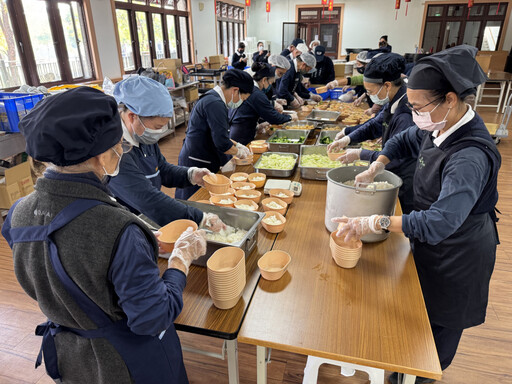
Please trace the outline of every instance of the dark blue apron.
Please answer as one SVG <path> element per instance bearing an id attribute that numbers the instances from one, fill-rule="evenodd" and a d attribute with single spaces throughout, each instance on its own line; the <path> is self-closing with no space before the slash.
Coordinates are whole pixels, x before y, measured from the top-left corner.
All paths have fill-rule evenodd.
<path id="1" fill-rule="evenodd" d="M 70 204 L 57 214 L 49 225 L 11 228 L 10 233 L 13 243 L 36 242 L 43 241 L 47 243 L 51 262 L 56 274 L 68 292 L 78 305 L 96 325 L 97 329 L 88 330 L 66 327 L 49 320 L 36 328 L 36 335 L 43 337 L 41 348 L 36 361 L 36 368 L 40 365 L 43 355 L 48 375 L 54 380 L 61 379 L 58 367 L 57 354 L 54 338 L 59 332 L 70 332 L 89 339 L 103 338 L 109 341 L 123 359 L 135 383 L 155 384 L 164 383 L 188 383 L 187 377 L 183 361 L 179 339 L 173 325 L 158 336 L 137 335 L 129 329 L 126 318 L 115 322 L 77 286 L 66 272 L 61 262 L 52 234 L 89 209 L 104 203 L 96 200 L 79 199 Z M 8 214 L 11 215 L 15 207 L 14 205 Z"/>

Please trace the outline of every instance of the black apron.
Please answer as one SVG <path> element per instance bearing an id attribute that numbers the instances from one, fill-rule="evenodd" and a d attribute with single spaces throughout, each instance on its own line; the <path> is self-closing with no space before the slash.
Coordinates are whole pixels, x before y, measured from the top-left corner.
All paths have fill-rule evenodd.
<path id="1" fill-rule="evenodd" d="M 489 282 L 494 267 L 496 248 L 498 242 L 494 212 L 471 213 L 463 224 L 453 235 L 435 246 L 415 239 L 412 245 L 414 258 L 427 309 L 431 323 L 453 329 L 462 329 L 484 323 L 488 297 Z M 414 205 L 416 210 L 427 210 L 438 198 L 441 190 L 444 165 L 453 152 L 441 149 L 433 144 L 432 134 L 424 136 L 414 176 Z M 459 149 L 470 146 L 480 146 L 471 144 L 483 139 L 471 137 Z"/>

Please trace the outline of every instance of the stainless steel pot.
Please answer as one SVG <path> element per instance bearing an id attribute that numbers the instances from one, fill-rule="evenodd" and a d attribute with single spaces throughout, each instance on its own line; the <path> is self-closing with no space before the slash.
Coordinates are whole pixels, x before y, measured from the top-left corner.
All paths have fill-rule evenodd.
<path id="1" fill-rule="evenodd" d="M 343 182 L 354 180 L 356 175 L 366 170 L 368 167 L 356 166 L 350 166 L 333 169 L 327 172 L 327 192 L 326 201 L 325 224 L 326 228 L 331 232 L 337 229 L 337 224 L 331 222 L 331 218 L 345 216 L 349 217 L 366 216 L 376 214 L 393 215 L 395 210 L 398 195 L 398 191 L 402 184 L 402 179 L 389 171 L 384 171 L 384 173 L 376 177 L 374 181 L 387 181 L 396 187 L 384 190 L 377 190 L 373 188 L 355 187 L 344 185 Z M 362 242 L 374 242 L 381 241 L 387 238 L 388 233 L 367 235 L 362 237 Z"/>

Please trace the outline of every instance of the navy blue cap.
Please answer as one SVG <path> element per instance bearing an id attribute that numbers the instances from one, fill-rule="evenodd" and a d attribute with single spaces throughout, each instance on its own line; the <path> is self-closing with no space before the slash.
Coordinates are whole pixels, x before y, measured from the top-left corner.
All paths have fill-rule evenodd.
<path id="1" fill-rule="evenodd" d="M 322 62 L 324 59 L 325 51 L 325 47 L 324 47 L 320 45 L 314 48 L 314 54 L 317 62 Z"/>
<path id="2" fill-rule="evenodd" d="M 26 151 L 28 155 L 39 161 L 52 163 L 59 166 L 67 166 L 79 164 L 108 150 L 116 145 L 122 138 L 122 129 L 118 106 L 114 98 L 105 94 L 101 91 L 85 86 L 48 97 L 39 102 L 19 123 L 19 128 L 26 140 Z"/>
<path id="3" fill-rule="evenodd" d="M 387 53 L 385 54 L 377 55 L 366 65 L 363 79 L 365 82 L 382 84 L 382 83 L 390 81 L 391 82 L 399 79 L 405 70 L 405 61 L 404 57 L 395 53 Z"/>
<path id="4" fill-rule="evenodd" d="M 222 78 L 223 82 L 230 87 L 238 87 L 241 93 L 248 94 L 252 93 L 254 86 L 254 82 L 251 76 L 247 72 L 237 69 L 232 69 L 225 72 Z"/>
<path id="5" fill-rule="evenodd" d="M 304 40 L 300 39 L 301 38 L 297 38 L 293 40 L 291 44 L 292 45 L 295 47 L 297 47 L 298 44 L 304 43 Z"/>

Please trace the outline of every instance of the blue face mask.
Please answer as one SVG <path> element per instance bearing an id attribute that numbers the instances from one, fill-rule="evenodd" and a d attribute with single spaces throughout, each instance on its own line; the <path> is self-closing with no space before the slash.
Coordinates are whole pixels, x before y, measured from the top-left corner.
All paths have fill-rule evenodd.
<path id="1" fill-rule="evenodd" d="M 272 86 L 269 82 L 267 87 L 262 89 L 262 91 L 266 94 L 271 90 Z"/>
<path id="2" fill-rule="evenodd" d="M 139 117 L 138 116 L 140 124 L 144 127 L 144 131 L 142 135 L 139 135 L 135 133 L 135 139 L 140 143 L 148 145 L 156 144 L 162 136 L 167 130 L 167 125 L 162 128 L 157 130 L 147 128 Z"/>
<path id="3" fill-rule="evenodd" d="M 236 109 L 240 107 L 243 102 L 243 101 L 239 95 L 239 101 L 235 103 L 236 102 L 233 102 L 234 95 L 232 95 L 232 97 L 231 101 L 227 103 L 227 107 L 230 109 Z"/>

